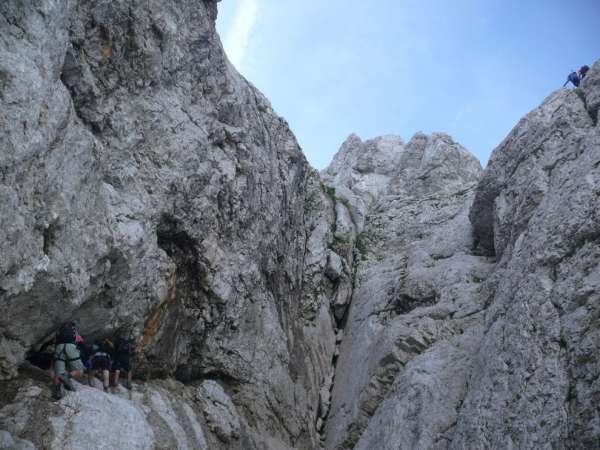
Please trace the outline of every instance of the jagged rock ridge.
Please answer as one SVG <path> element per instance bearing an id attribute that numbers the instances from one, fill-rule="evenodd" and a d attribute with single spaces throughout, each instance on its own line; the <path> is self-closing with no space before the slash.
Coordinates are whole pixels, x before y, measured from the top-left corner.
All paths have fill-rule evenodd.
<path id="1" fill-rule="evenodd" d="M 445 134 L 427 135 L 417 134 L 406 144 L 397 137 L 384 137 L 363 143 L 355 136 L 350 137 L 323 175 L 361 218 L 358 236 L 361 255 L 356 264 L 353 296 L 336 373 L 332 404 L 326 427 L 327 448 L 381 448 L 409 442 L 416 448 L 431 448 L 437 434 L 442 433 L 456 417 L 454 406 L 462 387 L 456 372 L 466 372 L 467 367 L 461 368 L 458 359 L 450 359 L 444 354 L 450 346 L 471 343 L 473 332 L 483 308 L 479 299 L 481 285 L 492 266 L 490 259 L 474 253 L 472 234 L 468 213 L 481 172 L 479 162 L 466 150 Z M 397 433 L 404 437 L 398 441 L 380 441 L 380 423 L 387 417 L 397 421 Z M 435 392 L 436 385 L 446 383 L 459 392 Z M 416 427 L 424 433 L 418 441 L 409 441 Z M 440 373 L 433 373 L 434 366 Z"/>

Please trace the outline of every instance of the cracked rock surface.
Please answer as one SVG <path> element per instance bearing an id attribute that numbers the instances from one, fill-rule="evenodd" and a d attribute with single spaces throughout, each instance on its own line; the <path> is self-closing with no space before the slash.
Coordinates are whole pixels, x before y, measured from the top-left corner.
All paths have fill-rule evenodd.
<path id="1" fill-rule="evenodd" d="M 349 138 L 324 174 L 348 202 L 352 211 L 360 211 L 363 225 L 357 237 L 358 250 L 352 299 L 338 361 L 331 409 L 326 426 L 326 448 L 429 448 L 456 418 L 456 408 L 465 389 L 468 357 L 483 309 L 479 295 L 482 284 L 492 266 L 489 258 L 473 254 L 471 228 L 467 214 L 482 170 L 474 156 L 445 134 L 417 134 L 406 144 L 399 138 L 388 136 L 363 143 L 355 135 Z M 439 386 L 447 387 L 440 393 Z"/>
<path id="2" fill-rule="evenodd" d="M 541 106 L 524 117 L 495 151 L 480 181 L 478 173 L 464 177 L 466 162 L 457 164 L 450 182 L 425 170 L 432 184 L 421 190 L 419 171 L 402 179 L 402 197 L 394 197 L 394 182 L 375 199 L 368 193 L 370 204 L 358 242 L 363 255 L 357 266 L 354 292 L 338 362 L 330 412 L 326 426 L 327 448 L 384 449 L 440 448 L 597 448 L 600 431 L 595 401 L 598 397 L 598 305 L 600 281 L 599 225 L 600 143 L 596 103 L 600 85 L 600 63 L 595 64 L 579 90 L 560 89 L 548 97 Z M 374 178 L 360 166 L 333 180 L 352 191 L 346 198 L 360 194 Z M 401 155 L 411 146 L 396 142 Z"/>
<path id="3" fill-rule="evenodd" d="M 215 30 L 216 0 L 144 0 L 80 1 L 10 0 L 0 2 L 0 406 L 0 448 L 16 449 L 118 448 L 161 449 L 328 449 L 599 448 L 600 246 L 600 128 L 600 62 L 595 63 L 577 90 L 558 89 L 519 122 L 493 154 L 485 171 L 470 153 L 445 133 L 417 134 L 407 142 L 394 135 L 364 141 L 352 134 L 322 174 L 310 168 L 286 122 L 274 113 L 268 101 L 228 63 Z M 134 391 L 119 388 L 110 393 L 82 385 L 56 403 L 50 400 L 48 373 L 29 366 L 25 357 L 50 339 L 59 324 L 74 319 L 89 342 L 122 332 L 136 343 Z"/>
<path id="4" fill-rule="evenodd" d="M 318 446 L 317 407 L 322 381 L 327 376 L 335 347 L 335 328 L 329 301 L 335 295 L 335 284 L 325 275 L 334 214 L 316 171 L 310 168 L 285 121 L 274 113 L 268 101 L 228 63 L 215 30 L 216 1 L 77 1 L 9 0 L 0 3 L 0 304 L 0 379 L 14 378 L 27 353 L 45 342 L 63 321 L 73 319 L 89 341 L 121 331 L 137 342 L 136 374 L 148 379 L 170 377 L 189 384 L 211 380 L 217 382 L 236 407 L 226 425 L 215 424 L 214 434 L 230 441 L 221 448 L 310 448 Z"/>
<path id="5" fill-rule="evenodd" d="M 486 294 L 489 305 L 484 324 L 485 332 L 475 359 L 475 365 L 452 443 L 453 448 L 468 447 L 482 441 L 491 447 L 538 448 L 597 448 L 600 431 L 596 401 L 600 392 L 598 356 L 600 330 L 598 323 L 600 292 L 600 152 L 600 135 L 594 103 L 600 92 L 600 65 L 597 61 L 579 91 L 563 89 L 552 94 L 535 110 L 523 118 L 494 153 L 480 185 L 470 214 L 482 246 L 498 258 L 492 285 Z"/>

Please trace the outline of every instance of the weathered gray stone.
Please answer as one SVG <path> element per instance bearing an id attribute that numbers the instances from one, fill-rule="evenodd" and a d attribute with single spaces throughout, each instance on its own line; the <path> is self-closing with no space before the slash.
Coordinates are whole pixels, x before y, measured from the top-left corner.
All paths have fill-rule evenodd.
<path id="1" fill-rule="evenodd" d="M 106 393 L 101 389 L 75 384 L 77 391 L 68 393 L 60 402 L 53 403 L 48 401 L 46 388 L 28 381 L 18 392 L 13 402 L 0 409 L 0 426 L 10 431 L 14 436 L 18 435 L 35 442 L 37 448 L 52 449 L 77 448 L 102 448 L 153 449 L 158 448 L 209 449 L 203 428 L 209 426 L 195 411 L 190 388 L 158 383 L 134 386 L 133 393 L 122 388 L 111 394 Z"/>
<path id="2" fill-rule="evenodd" d="M 485 239 L 485 246 L 495 248 L 499 261 L 494 272 L 495 282 L 488 293 L 489 309 L 486 314 L 486 333 L 480 345 L 471 379 L 452 442 L 452 448 L 465 448 L 484 441 L 491 447 L 537 448 L 597 448 L 600 431 L 594 404 L 598 394 L 598 346 L 600 331 L 596 323 L 600 286 L 598 240 L 600 233 L 599 208 L 600 178 L 600 133 L 583 100 L 576 92 L 563 89 L 550 95 L 538 109 L 527 115 L 495 151 L 478 190 L 471 217 L 485 219 L 476 223 L 476 232 Z M 585 98 L 597 96 L 600 85 L 587 81 Z M 600 67 L 597 62 L 588 75 L 590 80 L 597 79 Z"/>
<path id="3" fill-rule="evenodd" d="M 327 258 L 327 265 L 325 269 L 325 273 L 328 278 L 333 281 L 338 280 L 343 273 L 343 265 L 341 257 L 337 253 L 330 251 Z"/>
<path id="4" fill-rule="evenodd" d="M 221 441 L 228 443 L 233 439 L 239 439 L 240 435 L 240 425 L 237 412 L 231 400 L 220 385 L 214 381 L 205 381 L 199 389 L 199 399 L 204 405 L 204 415 L 208 425 Z"/>
<path id="5" fill-rule="evenodd" d="M 310 168 L 285 121 L 275 114 L 267 100 L 229 65 L 215 31 L 216 1 L 135 2 L 123 0 L 105 2 L 11 0 L 0 2 L 0 304 L 0 378 L 13 378 L 27 351 L 44 343 L 64 320 L 74 319 L 88 341 L 124 331 L 137 342 L 136 374 L 145 378 L 174 377 L 186 383 L 219 380 L 241 416 L 243 448 L 315 447 L 320 440 L 315 427 L 322 378 L 329 372 L 335 348 L 334 321 L 329 307 L 337 288 L 324 274 L 335 215 L 316 171 Z"/>
<path id="6" fill-rule="evenodd" d="M 18 439 L 14 439 L 12 435 L 8 431 L 0 430 L 0 449 L 5 450 L 36 450 L 33 444 L 25 440 Z"/>
<path id="7" fill-rule="evenodd" d="M 370 304 L 360 307 L 361 287 L 354 294 L 349 326 L 338 365 L 332 410 L 327 425 L 328 448 L 386 449 L 411 448 L 596 448 L 600 432 L 592 403 L 597 396 L 597 328 L 594 324 L 600 284 L 597 247 L 598 227 L 599 156 L 600 141 L 595 120 L 579 92 L 563 89 L 553 94 L 523 119 L 495 151 L 476 192 L 470 215 L 478 246 L 494 260 L 464 254 L 460 264 L 447 246 L 431 251 L 428 243 L 418 243 L 416 251 L 436 255 L 429 271 L 448 258 L 458 279 L 445 278 L 439 285 L 455 295 L 460 305 L 445 305 L 441 300 L 413 318 L 419 309 L 404 312 L 381 328 L 369 314 Z M 418 259 L 411 258 L 401 285 L 409 287 L 420 271 Z M 415 284 L 416 292 L 435 292 L 435 275 Z M 374 348 L 348 343 L 360 329 L 368 330 L 354 340 L 362 344 L 383 333 Z M 351 390 L 353 379 L 343 379 L 350 367 L 371 367 L 355 373 L 359 388 Z M 366 278 L 373 286 L 385 287 L 385 281 L 370 281 L 387 272 L 373 269 Z M 479 289 L 470 289 L 460 278 L 468 273 Z M 585 99 L 596 94 L 592 81 L 588 81 Z M 459 237 L 460 232 L 446 229 L 446 236 Z M 595 80 L 598 70 L 595 65 L 589 80 Z M 409 259 L 412 252 L 405 250 L 398 253 Z M 352 317 L 361 317 L 358 325 L 352 326 Z M 395 344 L 385 351 L 388 340 Z"/>
<path id="8" fill-rule="evenodd" d="M 445 134 L 416 134 L 408 143 L 392 135 L 365 141 L 352 134 L 321 176 L 309 167 L 285 121 L 276 115 L 266 99 L 229 65 L 215 31 L 216 1 L 117 1 L 106 2 L 10 0 L 0 3 L 0 381 L 0 446 L 11 448 L 285 449 L 542 448 L 597 448 L 600 432 L 597 405 L 600 394 L 599 264 L 600 132 L 600 63 L 595 63 L 578 90 L 558 90 L 526 116 L 496 149 L 484 174 L 475 157 Z M 48 341 L 58 325 L 72 318 L 89 341 L 122 332 L 136 340 L 136 382 L 132 392 L 119 388 L 110 393 L 80 385 L 58 402 L 51 402 L 47 375 L 23 365 L 26 352 Z"/>
<path id="9" fill-rule="evenodd" d="M 332 405 L 326 425 L 327 448 L 395 448 L 411 445 L 415 448 L 428 448 L 425 433 L 443 429 L 451 419 L 443 411 L 451 410 L 458 403 L 457 394 L 437 396 L 444 404 L 423 404 L 424 408 L 440 408 L 440 414 L 414 416 L 415 398 L 426 395 L 432 388 L 426 382 L 416 386 L 413 381 L 420 378 L 425 366 L 445 367 L 445 363 L 437 360 L 436 342 L 446 346 L 474 324 L 472 316 L 483 309 L 478 296 L 480 283 L 492 266 L 485 258 L 471 255 L 472 237 L 467 215 L 481 171 L 479 164 L 471 154 L 443 134 L 426 135 L 418 134 L 406 145 L 399 139 L 385 138 L 394 143 L 394 152 L 378 152 L 388 157 L 375 167 L 386 167 L 386 178 L 376 178 L 383 183 L 375 190 L 356 192 L 369 198 L 363 229 L 358 237 L 358 258 L 351 306 L 337 363 Z M 419 430 L 424 439 L 416 440 L 396 425 L 383 425 L 388 415 L 392 418 L 407 415 L 413 419 L 405 427 Z M 362 167 L 349 175 L 356 186 L 365 186 L 361 179 L 373 180 L 368 167 Z M 432 376 L 448 384 L 455 371 L 448 370 Z M 383 429 L 398 429 L 393 440 Z M 335 182 L 348 183 L 339 174 Z M 341 149 L 348 159 L 348 146 Z M 356 152 L 366 151 L 358 146 Z"/>
<path id="10" fill-rule="evenodd" d="M 581 83 L 580 90 L 583 94 L 587 109 L 597 125 L 598 119 L 598 112 L 600 109 L 600 61 L 597 61 L 592 67 L 592 68 L 584 78 Z"/>

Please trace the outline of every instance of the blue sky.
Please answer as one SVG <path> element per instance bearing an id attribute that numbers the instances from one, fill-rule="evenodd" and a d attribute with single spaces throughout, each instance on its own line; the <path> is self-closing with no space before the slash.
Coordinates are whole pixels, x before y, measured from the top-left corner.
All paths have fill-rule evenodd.
<path id="1" fill-rule="evenodd" d="M 366 139 L 385 134 L 397 134 L 408 140 L 416 132 L 446 131 L 476 155 L 485 167 L 490 154 L 522 116 L 535 107 L 552 91 L 562 86 L 570 70 L 600 59 L 600 0 L 378 0 L 223 0 L 219 5 L 218 29 L 229 57 L 240 72 L 268 97 L 276 111 L 288 121 L 311 164 L 318 169 L 326 167 L 345 138 L 353 132 Z"/>

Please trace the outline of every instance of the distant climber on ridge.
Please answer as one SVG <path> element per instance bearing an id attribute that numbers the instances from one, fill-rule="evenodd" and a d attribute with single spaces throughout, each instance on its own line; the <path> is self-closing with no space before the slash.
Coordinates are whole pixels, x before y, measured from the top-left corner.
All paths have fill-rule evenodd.
<path id="1" fill-rule="evenodd" d="M 586 75 L 590 68 L 586 65 L 582 65 L 578 71 L 573 70 L 568 76 L 567 80 L 563 85 L 564 88 L 570 81 L 575 87 L 578 87 L 580 83 Z"/>
<path id="2" fill-rule="evenodd" d="M 563 85 L 564 88 L 570 81 L 575 87 L 578 87 L 581 81 L 579 73 L 576 71 L 572 71 L 568 76 L 567 80 Z"/>

